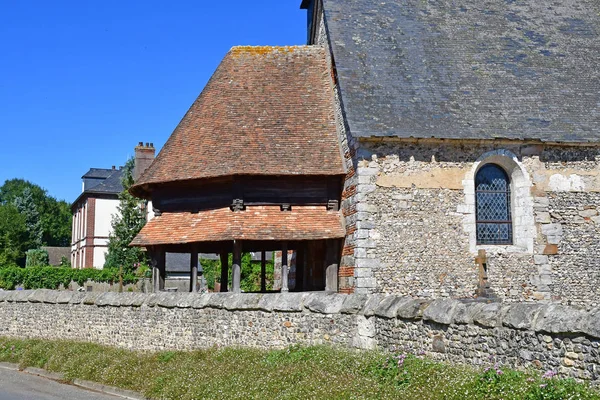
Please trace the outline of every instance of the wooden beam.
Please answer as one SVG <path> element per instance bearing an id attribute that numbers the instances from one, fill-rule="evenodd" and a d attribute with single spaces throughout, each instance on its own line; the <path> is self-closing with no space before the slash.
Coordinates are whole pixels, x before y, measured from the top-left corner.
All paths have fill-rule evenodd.
<path id="1" fill-rule="evenodd" d="M 241 277 L 241 267 L 242 247 L 242 243 L 238 240 L 234 240 L 233 249 L 232 277 L 232 291 L 235 293 L 240 293 L 241 291 L 240 285 Z"/>
<path id="2" fill-rule="evenodd" d="M 198 274 L 198 251 L 196 246 L 193 246 L 191 251 L 190 268 L 190 292 L 197 292 Z"/>
<path id="3" fill-rule="evenodd" d="M 261 254 L 261 292 L 264 293 L 266 292 L 266 251 L 262 249 Z"/>
<path id="4" fill-rule="evenodd" d="M 282 245 L 282 274 L 281 272 L 282 279 L 281 292 L 289 292 L 288 281 L 289 270 L 288 265 L 288 253 L 287 242 L 283 242 Z"/>
<path id="5" fill-rule="evenodd" d="M 227 292 L 228 290 L 228 271 L 229 267 L 228 262 L 228 252 L 226 251 L 221 251 L 220 255 L 221 267 L 221 273 L 220 292 Z"/>

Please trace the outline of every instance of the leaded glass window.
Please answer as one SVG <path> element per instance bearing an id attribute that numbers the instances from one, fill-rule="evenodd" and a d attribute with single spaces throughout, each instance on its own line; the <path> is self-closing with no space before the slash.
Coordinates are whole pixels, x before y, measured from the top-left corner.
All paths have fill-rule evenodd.
<path id="1" fill-rule="evenodd" d="M 476 226 L 477 244 L 486 244 L 499 245 L 512 244 L 512 226 L 511 213 L 510 182 L 507 174 L 502 168 L 494 164 L 488 164 L 481 167 L 477 173 L 475 181 L 476 203 Z"/>

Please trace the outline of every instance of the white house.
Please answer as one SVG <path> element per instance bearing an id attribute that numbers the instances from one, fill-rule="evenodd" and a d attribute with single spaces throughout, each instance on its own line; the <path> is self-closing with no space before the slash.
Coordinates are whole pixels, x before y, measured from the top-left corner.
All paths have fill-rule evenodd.
<path id="1" fill-rule="evenodd" d="M 71 263 L 74 268 L 103 268 L 111 227 L 112 216 L 118 213 L 119 195 L 123 190 L 121 179 L 123 172 L 121 168 L 117 169 L 114 165 L 111 169 L 92 168 L 82 176 L 82 193 L 73 203 L 71 207 L 73 214 L 71 253 Z M 135 155 L 134 180 L 138 178 L 141 174 L 151 163 L 155 155 L 155 149 L 152 143 L 144 145 L 141 141 L 135 148 Z M 151 205 L 148 208 L 151 214 Z"/>

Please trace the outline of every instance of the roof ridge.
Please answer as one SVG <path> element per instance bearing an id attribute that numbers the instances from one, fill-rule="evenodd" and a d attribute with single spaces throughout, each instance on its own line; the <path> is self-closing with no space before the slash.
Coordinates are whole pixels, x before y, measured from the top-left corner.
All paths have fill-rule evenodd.
<path id="1" fill-rule="evenodd" d="M 320 51 L 325 51 L 321 46 L 307 45 L 288 45 L 282 46 L 260 45 L 256 46 L 250 45 L 238 45 L 232 47 L 228 53 L 235 55 L 238 54 L 247 54 L 262 55 L 271 53 L 275 52 L 292 53 L 299 50 L 306 51 L 304 50 L 313 51 L 311 50 Z"/>

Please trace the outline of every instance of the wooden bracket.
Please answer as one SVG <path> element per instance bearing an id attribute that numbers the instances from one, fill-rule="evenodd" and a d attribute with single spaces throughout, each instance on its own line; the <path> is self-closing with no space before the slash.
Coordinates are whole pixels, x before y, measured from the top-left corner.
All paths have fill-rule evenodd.
<path id="1" fill-rule="evenodd" d="M 234 199 L 230 208 L 231 208 L 232 211 L 241 211 L 245 210 L 245 207 L 243 199 L 241 199 L 237 198 L 239 199 Z"/>
<path id="2" fill-rule="evenodd" d="M 338 211 L 339 209 L 339 204 L 338 200 L 328 200 L 327 206 L 327 210 L 334 211 Z"/>

